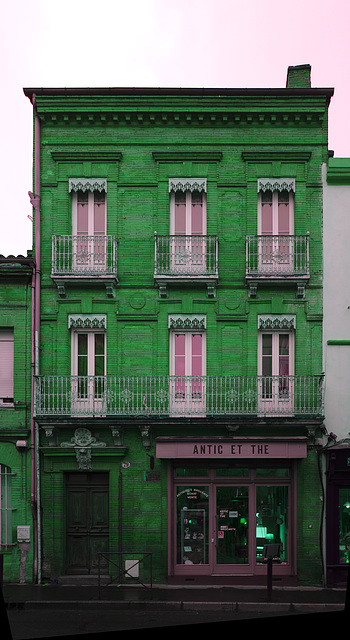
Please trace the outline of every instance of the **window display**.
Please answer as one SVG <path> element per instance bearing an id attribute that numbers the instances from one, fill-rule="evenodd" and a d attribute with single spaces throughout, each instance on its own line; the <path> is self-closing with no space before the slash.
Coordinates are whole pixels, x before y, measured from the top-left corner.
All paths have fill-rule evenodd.
<path id="1" fill-rule="evenodd" d="M 179 486 L 177 496 L 177 512 L 178 516 L 177 539 L 177 563 L 189 565 L 207 564 L 208 560 L 208 513 L 209 495 L 207 487 L 181 488 Z"/>
<path id="2" fill-rule="evenodd" d="M 265 561 L 265 547 L 271 544 L 280 545 L 280 551 L 278 555 L 274 557 L 274 562 L 283 563 L 287 562 L 288 542 L 288 487 L 258 486 L 256 489 L 256 551 L 257 563 L 261 563 Z"/>
<path id="3" fill-rule="evenodd" d="M 339 564 L 348 564 L 350 556 L 350 488 L 341 488 L 339 491 Z"/>

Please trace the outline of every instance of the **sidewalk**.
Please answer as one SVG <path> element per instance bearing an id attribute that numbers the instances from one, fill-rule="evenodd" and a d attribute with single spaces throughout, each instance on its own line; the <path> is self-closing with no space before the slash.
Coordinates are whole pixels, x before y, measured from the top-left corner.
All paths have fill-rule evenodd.
<path id="1" fill-rule="evenodd" d="M 152 589 L 131 585 L 101 587 L 100 594 L 97 586 L 67 586 L 58 584 L 38 585 L 4 584 L 3 589 L 3 597 L 7 609 L 38 609 L 43 608 L 60 609 L 86 609 L 95 608 L 119 610 L 132 609 L 174 610 L 251 611 L 275 611 L 285 612 L 289 610 L 301 612 L 345 611 L 346 589 L 331 589 L 312 587 L 280 587 L 273 585 L 271 591 L 267 592 L 267 587 L 225 586 L 183 586 L 153 585 Z"/>

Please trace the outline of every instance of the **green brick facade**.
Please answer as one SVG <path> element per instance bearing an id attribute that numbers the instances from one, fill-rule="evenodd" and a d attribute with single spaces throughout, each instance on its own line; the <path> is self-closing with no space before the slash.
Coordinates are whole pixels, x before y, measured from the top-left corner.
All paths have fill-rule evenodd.
<path id="1" fill-rule="evenodd" d="M 0 399 L 1 523 L 1 550 L 3 566 L 3 579 L 7 582 L 33 582 L 33 555 L 35 532 L 33 528 L 31 490 L 32 486 L 31 475 L 32 462 L 31 435 L 31 378 L 32 368 L 31 337 L 32 325 L 31 318 L 32 278 L 34 261 L 30 256 L 6 257 L 0 256 L 0 306 L 1 312 L 0 329 L 1 335 L 7 334 L 12 337 L 13 347 L 11 362 L 6 361 L 6 366 L 10 366 L 11 373 L 4 371 L 5 358 L 2 351 L 1 390 L 4 382 L 10 379 L 11 395 Z M 17 537 L 17 527 L 29 526 L 29 543 Z"/>
<path id="2" fill-rule="evenodd" d="M 40 375 L 36 380 L 35 419 L 40 431 L 40 495 L 42 514 L 41 580 L 78 573 L 96 573 L 96 559 L 68 558 L 73 534 L 68 525 L 78 502 L 69 503 L 69 483 L 86 483 L 79 496 L 96 495 L 104 517 L 102 550 L 125 553 L 123 561 L 140 552 L 152 553 L 153 581 L 162 583 L 185 580 L 258 582 L 265 579 L 266 566 L 256 569 L 253 550 L 241 569 L 219 571 L 205 563 L 193 574 L 183 566 L 177 573 L 173 468 L 192 468 L 188 486 L 214 487 L 221 484 L 206 477 L 208 469 L 214 478 L 218 465 L 237 487 L 233 469 L 249 467 L 249 479 L 241 482 L 254 498 L 260 468 L 275 481 L 278 467 L 288 468 L 289 514 L 288 568 L 275 567 L 285 581 L 318 584 L 323 580 L 319 536 L 321 521 L 321 489 L 317 468 L 317 445 L 322 423 L 322 196 L 321 163 L 328 161 L 327 112 L 332 90 L 306 88 L 303 84 L 276 90 L 26 89 L 39 123 L 33 145 L 41 151 L 35 177 L 40 184 L 40 247 L 41 269 Z M 169 180 L 195 179 L 206 179 L 206 235 L 218 238 L 218 277 L 155 277 L 155 238 L 170 235 L 170 203 Z M 247 277 L 246 236 L 257 236 L 258 179 L 294 180 L 294 234 L 309 239 L 308 269 L 301 274 L 265 278 L 263 274 Z M 116 277 L 101 273 L 86 277 L 53 269 L 52 236 L 73 236 L 74 188 L 69 192 L 69 181 L 103 179 L 106 185 L 107 233 L 118 240 Z M 258 366 L 258 337 L 261 318 L 294 335 L 294 392 L 308 376 L 306 396 L 314 395 L 310 406 L 304 396 L 297 408 L 270 415 L 253 408 L 248 394 L 259 395 Z M 172 330 L 168 323 L 180 316 L 180 328 L 204 318 L 206 345 L 206 406 L 199 416 L 186 409 L 183 415 L 173 414 L 166 403 L 171 393 L 169 354 Z M 73 406 L 72 366 L 74 333 L 102 332 L 107 343 L 103 409 L 87 411 Z M 303 448 L 303 454 L 241 459 L 206 457 L 197 467 L 192 459 L 175 457 L 176 446 L 199 444 L 255 446 Z M 88 483 L 108 473 L 108 515 L 98 488 L 88 489 Z M 88 534 L 76 525 L 76 546 L 88 544 Z M 213 527 L 213 511 L 209 505 L 209 527 Z M 148 382 L 157 378 L 157 383 L 149 393 Z M 169 447 L 174 454 L 164 454 L 163 446 Z M 94 438 L 82 444 L 81 435 Z M 198 468 L 206 469 L 202 478 Z"/>

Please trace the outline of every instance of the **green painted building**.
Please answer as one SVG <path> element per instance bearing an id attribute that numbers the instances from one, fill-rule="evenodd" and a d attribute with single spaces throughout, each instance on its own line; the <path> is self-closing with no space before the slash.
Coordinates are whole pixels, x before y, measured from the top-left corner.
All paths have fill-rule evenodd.
<path id="1" fill-rule="evenodd" d="M 34 578 L 33 558 L 36 541 L 36 527 L 33 527 L 36 511 L 36 501 L 31 489 L 35 487 L 31 474 L 34 453 L 32 434 L 33 433 L 31 396 L 32 368 L 32 286 L 34 270 L 33 257 L 29 256 L 0 256 L 0 307 L 1 311 L 0 328 L 0 539 L 1 566 L 5 582 L 32 582 Z"/>
<path id="2" fill-rule="evenodd" d="M 93 580 L 99 571 L 115 580 L 167 583 L 257 583 L 266 581 L 266 556 L 274 555 L 274 575 L 284 583 L 322 583 L 322 560 L 319 543 L 322 512 L 321 488 L 317 462 L 323 415 L 322 337 L 322 163 L 328 159 L 327 121 L 332 89 L 310 88 L 310 66 L 290 67 L 285 89 L 49 89 L 24 89 L 34 111 L 35 254 L 40 263 L 40 321 L 37 326 L 40 362 L 35 381 L 34 416 L 40 437 L 40 511 L 39 580 L 58 577 L 60 581 Z"/>

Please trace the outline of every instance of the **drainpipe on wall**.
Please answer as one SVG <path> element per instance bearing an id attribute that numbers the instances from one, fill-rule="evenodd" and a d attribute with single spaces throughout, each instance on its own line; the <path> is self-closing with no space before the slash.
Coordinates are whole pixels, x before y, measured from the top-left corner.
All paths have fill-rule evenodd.
<path id="1" fill-rule="evenodd" d="M 39 375 L 40 371 L 40 359 L 39 355 L 40 343 L 40 290 L 41 268 L 40 225 L 40 123 L 36 108 L 35 94 L 33 94 L 32 101 L 34 112 L 34 194 L 29 192 L 30 201 L 35 210 L 35 256 L 34 295 L 34 303 L 32 300 L 32 312 L 34 312 L 34 319 L 32 331 L 32 363 L 34 375 Z M 32 451 L 32 462 L 31 477 L 32 485 L 31 496 L 34 527 L 33 538 L 34 536 L 34 580 L 40 584 L 41 580 L 41 530 L 39 472 L 39 435 L 38 426 L 34 419 L 33 413 L 34 405 L 34 380 L 32 375 L 32 406 L 31 429 Z"/>

